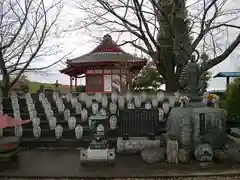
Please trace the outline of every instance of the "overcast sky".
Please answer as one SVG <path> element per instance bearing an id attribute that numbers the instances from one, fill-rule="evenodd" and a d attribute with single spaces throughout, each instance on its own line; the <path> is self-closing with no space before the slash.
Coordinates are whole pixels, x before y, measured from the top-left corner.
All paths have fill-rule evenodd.
<path id="1" fill-rule="evenodd" d="M 60 44 L 60 48 L 62 52 L 56 56 L 46 57 L 43 58 L 40 63 L 45 65 L 50 64 L 60 58 L 65 54 L 72 52 L 71 57 L 76 57 L 87 53 L 93 49 L 96 45 L 89 36 L 85 34 L 83 30 L 78 31 L 69 33 L 56 39 L 52 40 L 48 43 Z M 59 63 L 59 64 L 51 68 L 45 73 L 32 73 L 28 74 L 29 80 L 42 82 L 53 83 L 57 80 L 62 84 L 69 84 L 69 77 L 65 75 L 59 73 L 59 70 L 65 67 L 63 63 Z M 63 8 L 63 12 L 59 23 L 60 29 L 65 28 L 72 24 L 76 23 L 81 15 L 84 14 L 80 10 L 67 5 Z M 238 70 L 237 66 L 240 65 L 239 60 L 239 47 L 229 58 L 220 64 L 211 69 L 214 76 L 217 72 L 229 71 L 236 71 Z M 225 89 L 225 79 L 221 78 L 211 79 L 209 89 Z M 123 48 L 128 52 L 133 53 L 132 48 Z M 99 37 L 99 34 L 95 35 Z M 84 79 L 83 81 L 80 83 L 84 83 Z M 115 38 L 117 37 L 113 37 L 113 39 Z"/>

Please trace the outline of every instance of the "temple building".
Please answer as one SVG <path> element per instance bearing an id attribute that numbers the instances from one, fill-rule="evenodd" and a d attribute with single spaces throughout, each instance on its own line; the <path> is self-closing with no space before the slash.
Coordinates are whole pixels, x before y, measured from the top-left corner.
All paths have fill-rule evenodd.
<path id="1" fill-rule="evenodd" d="M 119 91 L 123 91 L 125 85 L 126 90 L 131 86 L 132 80 L 140 71 L 146 64 L 148 60 L 141 58 L 137 57 L 126 52 L 119 46 L 113 41 L 111 36 L 107 34 L 103 38 L 100 44 L 96 47 L 90 52 L 79 57 L 67 60 L 67 68 L 60 70 L 60 72 L 69 76 L 70 78 L 70 88 L 72 91 L 73 85 L 73 81 L 75 81 L 75 87 L 78 86 L 77 82 L 78 78 L 85 77 L 86 84 L 85 91 L 91 93 L 99 92 L 104 93 L 109 93 L 115 90 Z"/>

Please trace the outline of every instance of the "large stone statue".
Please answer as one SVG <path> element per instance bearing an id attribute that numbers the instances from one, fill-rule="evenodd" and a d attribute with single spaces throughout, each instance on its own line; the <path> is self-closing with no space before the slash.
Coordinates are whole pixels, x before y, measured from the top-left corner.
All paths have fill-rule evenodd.
<path id="1" fill-rule="evenodd" d="M 193 55 L 191 61 L 185 66 L 180 78 L 180 84 L 184 89 L 187 94 L 189 101 L 180 107 L 176 107 L 172 108 L 168 118 L 167 125 L 167 139 L 171 139 L 172 137 L 176 137 L 179 144 L 179 148 L 183 149 L 185 151 L 196 152 L 196 159 L 201 159 L 203 153 L 202 148 L 200 148 L 204 144 L 206 144 L 210 153 L 212 147 L 213 150 L 219 149 L 223 146 L 226 140 L 225 125 L 226 116 L 223 115 L 222 110 L 218 107 L 214 108 L 206 106 L 206 103 L 203 103 L 202 99 L 200 89 L 201 89 L 200 78 L 200 73 L 196 58 Z M 181 154 L 181 159 L 187 159 L 187 153 L 185 158 Z M 200 150 L 196 150 L 197 146 Z"/>
<path id="2" fill-rule="evenodd" d="M 179 82 L 180 86 L 186 90 L 189 94 L 190 100 L 193 101 L 198 101 L 200 97 L 199 95 L 200 85 L 200 74 L 199 65 L 197 64 L 197 60 L 194 55 L 193 55 L 190 62 L 183 68 L 180 78 Z"/>

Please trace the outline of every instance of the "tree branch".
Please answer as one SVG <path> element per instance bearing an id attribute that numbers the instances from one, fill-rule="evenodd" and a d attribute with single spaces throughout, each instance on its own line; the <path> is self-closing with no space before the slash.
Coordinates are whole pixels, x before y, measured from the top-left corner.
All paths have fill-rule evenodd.
<path id="1" fill-rule="evenodd" d="M 227 49 L 220 55 L 214 58 L 209 60 L 202 65 L 201 70 L 203 72 L 208 70 L 214 66 L 220 63 L 226 59 L 236 48 L 240 43 L 240 32 L 239 35 L 237 37 Z"/>

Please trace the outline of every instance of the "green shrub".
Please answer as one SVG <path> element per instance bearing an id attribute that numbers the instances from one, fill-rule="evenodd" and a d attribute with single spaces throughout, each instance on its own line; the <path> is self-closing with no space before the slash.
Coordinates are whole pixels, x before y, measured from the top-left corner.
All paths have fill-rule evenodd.
<path id="1" fill-rule="evenodd" d="M 229 85 L 226 91 L 224 105 L 225 109 L 229 112 L 228 113 L 235 115 L 240 115 L 240 77 L 238 78 L 237 78 L 231 83 Z"/>

